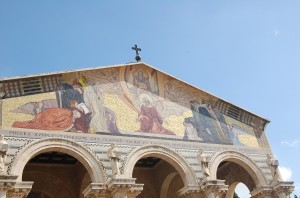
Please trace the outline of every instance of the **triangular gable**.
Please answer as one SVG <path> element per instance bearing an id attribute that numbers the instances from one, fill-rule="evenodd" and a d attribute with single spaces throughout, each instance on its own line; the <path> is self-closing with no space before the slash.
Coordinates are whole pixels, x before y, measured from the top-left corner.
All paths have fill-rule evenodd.
<path id="1" fill-rule="evenodd" d="M 132 135 L 169 138 L 185 141 L 198 141 L 207 143 L 268 147 L 263 131 L 267 120 L 204 91 L 175 78 L 144 63 L 130 63 L 128 64 L 105 67 L 44 74 L 13 78 L 2 79 L 1 92 L 5 92 L 7 98 L 3 100 L 3 112 L 2 127 L 9 127 L 46 130 L 55 130 L 72 132 L 93 133 L 117 135 Z"/>

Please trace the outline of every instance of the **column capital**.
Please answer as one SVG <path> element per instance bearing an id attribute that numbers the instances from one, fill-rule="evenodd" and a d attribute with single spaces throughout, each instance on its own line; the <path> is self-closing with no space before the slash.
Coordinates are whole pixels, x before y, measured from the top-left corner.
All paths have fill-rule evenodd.
<path id="1" fill-rule="evenodd" d="M 290 195 L 294 189 L 294 187 L 293 182 L 288 182 L 278 181 L 277 183 L 271 186 L 262 186 L 253 190 L 251 193 L 252 197 L 255 198 L 270 198 L 274 197 L 283 198 L 289 198 Z"/>
<path id="2" fill-rule="evenodd" d="M 6 191 L 13 188 L 13 187 L 16 183 L 17 176 L 16 176 L 0 175 L 0 190 L 5 191 Z"/>
<path id="3" fill-rule="evenodd" d="M 272 198 L 273 192 L 273 188 L 269 186 L 262 186 L 260 187 L 255 189 L 250 193 L 252 198 Z"/>
<path id="4" fill-rule="evenodd" d="M 293 182 L 287 182 L 279 181 L 281 182 L 277 182 L 277 184 L 275 184 L 273 188 L 275 193 L 276 193 L 279 198 L 289 198 L 290 194 L 293 192 L 294 188 Z"/>
<path id="5" fill-rule="evenodd" d="M 127 191 L 127 198 L 134 198 L 136 197 L 142 192 L 144 184 L 134 184 L 130 189 L 128 193 Z"/>
<path id="6" fill-rule="evenodd" d="M 184 198 L 191 197 L 195 197 L 201 193 L 201 189 L 200 186 L 186 186 L 184 187 L 177 192 L 178 197 Z"/>
<path id="7" fill-rule="evenodd" d="M 26 195 L 28 195 L 32 188 L 32 186 L 34 182 L 30 181 L 22 181 L 24 182 L 19 182 L 15 183 L 15 184 L 11 190 L 10 188 L 7 192 L 7 196 L 8 198 L 12 197 L 11 198 L 17 197 L 24 198 L 28 196 Z"/>
<path id="8" fill-rule="evenodd" d="M 203 181 L 201 188 L 201 189 L 208 198 L 214 198 L 223 197 L 224 193 L 225 195 L 228 189 L 228 185 L 225 184 L 225 180 L 208 180 L 204 182 Z"/>
<path id="9" fill-rule="evenodd" d="M 106 184 L 98 183 L 92 183 L 88 185 L 83 192 L 84 198 L 104 198 L 106 197 L 107 187 L 106 189 Z"/>
<path id="10" fill-rule="evenodd" d="M 109 180 L 108 184 L 108 188 L 111 192 L 113 198 L 123 198 L 127 196 L 127 192 L 135 185 L 135 182 L 136 178 L 127 178 L 117 177 Z"/>

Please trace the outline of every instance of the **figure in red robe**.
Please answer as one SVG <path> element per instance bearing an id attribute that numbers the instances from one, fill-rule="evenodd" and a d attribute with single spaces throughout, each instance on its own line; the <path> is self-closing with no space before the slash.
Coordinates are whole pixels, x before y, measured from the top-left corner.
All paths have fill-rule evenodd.
<path id="1" fill-rule="evenodd" d="M 29 121 L 19 122 L 17 121 L 13 123 L 12 127 L 23 128 L 33 129 L 50 130 L 61 130 L 65 129 L 69 127 L 73 124 L 73 114 L 71 110 L 62 108 L 50 108 L 45 110 L 38 113 L 34 119 Z"/>
<path id="2" fill-rule="evenodd" d="M 79 110 L 75 108 L 68 109 L 62 108 L 50 108 L 45 110 L 38 113 L 33 120 L 20 122 L 17 121 L 13 123 L 12 127 L 21 128 L 33 129 L 46 130 L 65 130 L 69 129 L 73 127 L 78 131 L 82 132 L 87 133 L 89 128 L 90 114 L 85 115 L 84 113 Z"/>
<path id="3" fill-rule="evenodd" d="M 144 132 L 160 134 L 175 135 L 177 135 L 175 133 L 167 129 L 162 126 L 163 122 L 163 120 L 159 113 L 153 105 L 151 101 L 153 101 L 152 100 L 149 95 L 145 94 L 140 94 L 140 99 L 142 104 L 141 106 L 141 110 L 138 115 L 138 121 L 140 121 L 140 129 L 137 131 Z"/>

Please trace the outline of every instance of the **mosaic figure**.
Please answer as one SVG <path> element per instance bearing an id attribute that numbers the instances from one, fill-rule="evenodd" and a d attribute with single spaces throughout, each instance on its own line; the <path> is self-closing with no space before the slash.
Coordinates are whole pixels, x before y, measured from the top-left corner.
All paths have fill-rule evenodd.
<path id="1" fill-rule="evenodd" d="M 33 129 L 46 130 L 62 130 L 66 131 L 73 127 L 78 131 L 82 132 L 87 133 L 89 128 L 88 124 L 90 120 L 90 114 L 91 113 L 85 114 L 81 111 L 75 108 L 66 109 L 64 108 L 49 108 L 37 114 L 33 120 L 20 122 L 16 121 L 13 123 L 12 127 L 23 128 Z"/>
<path id="2" fill-rule="evenodd" d="M 145 94 L 141 94 L 140 97 L 139 96 L 142 105 L 140 111 L 138 115 L 138 120 L 140 123 L 140 129 L 137 131 L 152 133 L 165 134 L 172 135 L 176 135 L 175 133 L 166 129 L 162 126 L 163 122 L 163 119 L 159 113 L 153 105 L 153 101 L 151 97 L 149 95 Z"/>

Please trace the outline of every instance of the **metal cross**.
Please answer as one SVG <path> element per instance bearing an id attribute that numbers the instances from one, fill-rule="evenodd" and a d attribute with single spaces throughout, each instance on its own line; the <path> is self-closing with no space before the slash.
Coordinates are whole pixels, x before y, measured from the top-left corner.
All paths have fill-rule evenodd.
<path id="1" fill-rule="evenodd" d="M 136 46 L 138 45 L 133 46 L 135 47 L 131 47 L 133 48 L 131 49 L 136 51 L 136 57 L 135 58 L 138 63 L 141 59 L 141 56 L 140 58 L 138 51 L 141 51 L 141 49 Z"/>

